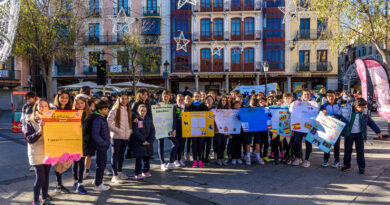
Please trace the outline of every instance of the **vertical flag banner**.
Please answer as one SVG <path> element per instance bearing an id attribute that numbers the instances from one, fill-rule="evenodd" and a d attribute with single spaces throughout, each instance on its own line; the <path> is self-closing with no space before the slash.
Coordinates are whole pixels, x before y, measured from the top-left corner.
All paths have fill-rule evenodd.
<path id="1" fill-rule="evenodd" d="M 172 135 L 173 119 L 173 113 L 174 105 L 159 105 L 161 106 L 156 105 L 152 105 L 151 108 L 152 109 L 153 123 L 155 127 L 156 133 L 156 138 L 159 139 L 169 137 Z"/>
<path id="2" fill-rule="evenodd" d="M 315 121 L 314 125 L 310 131 L 308 133 L 305 139 L 309 142 L 318 147 L 322 150 L 327 153 L 329 153 L 332 147 L 338 139 L 342 131 L 345 126 L 345 123 L 332 117 L 326 116 L 322 113 L 320 113 L 317 117 Z"/>
<path id="3" fill-rule="evenodd" d="M 285 111 L 288 112 L 288 108 L 289 107 L 285 106 L 272 105 L 268 107 L 269 111 L 270 112 L 272 117 L 271 118 L 271 130 L 269 130 L 273 133 L 278 134 L 278 130 L 280 126 L 280 113 L 281 111 Z"/>
<path id="4" fill-rule="evenodd" d="M 182 136 L 185 137 L 214 137 L 214 113 L 211 111 L 207 111 L 203 112 L 183 112 L 182 115 Z"/>
<path id="5" fill-rule="evenodd" d="M 362 97 L 367 100 L 369 96 L 370 97 L 375 97 L 377 106 L 377 111 L 378 115 L 390 121 L 390 88 L 388 76 L 386 69 L 378 62 L 375 60 L 366 59 L 368 60 L 357 59 L 355 62 L 357 67 L 356 68 L 361 81 L 362 93 Z"/>
<path id="6" fill-rule="evenodd" d="M 256 107 L 254 108 L 240 108 L 239 113 L 241 125 L 243 129 L 244 132 L 267 131 L 268 131 L 271 126 L 271 118 L 269 115 L 269 110 L 264 107 Z"/>
<path id="7" fill-rule="evenodd" d="M 238 117 L 239 110 L 223 109 L 216 109 L 212 111 L 214 112 L 216 125 L 218 129 L 218 132 L 224 134 L 240 134 L 241 129 L 241 125 L 240 121 Z"/>
<path id="8" fill-rule="evenodd" d="M 319 110 L 318 104 L 315 102 L 309 101 L 311 102 L 301 101 L 296 101 L 291 104 L 290 110 L 291 116 L 291 126 L 293 131 L 298 131 L 304 133 L 308 133 L 310 129 L 311 131 L 312 125 L 313 123 L 318 114 Z"/>
<path id="9" fill-rule="evenodd" d="M 280 136 L 289 137 L 291 137 L 291 116 L 289 112 L 287 111 L 279 111 L 279 126 L 277 132 Z"/>

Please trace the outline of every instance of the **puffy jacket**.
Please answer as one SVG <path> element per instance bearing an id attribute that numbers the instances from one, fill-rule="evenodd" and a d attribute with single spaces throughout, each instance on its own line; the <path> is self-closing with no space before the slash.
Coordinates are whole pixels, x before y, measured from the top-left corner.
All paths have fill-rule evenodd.
<path id="1" fill-rule="evenodd" d="M 108 124 L 106 118 L 98 114 L 93 113 L 92 116 L 93 121 L 92 122 L 92 133 L 91 131 L 93 141 L 96 146 L 97 150 L 101 151 L 105 151 L 108 150 L 110 143 L 110 136 Z"/>
<path id="2" fill-rule="evenodd" d="M 129 139 L 131 134 L 132 134 L 132 123 L 131 121 L 129 125 L 128 118 L 128 114 L 127 107 L 125 106 L 120 106 L 120 128 L 117 127 L 115 121 L 117 113 L 117 109 L 112 109 L 109 114 L 107 119 L 109 128 L 110 130 L 110 134 L 111 138 L 116 139 L 127 140 Z"/>
<path id="3" fill-rule="evenodd" d="M 137 117 L 139 123 L 133 123 L 133 135 L 135 139 L 134 142 L 134 147 L 133 153 L 134 157 L 144 157 L 151 156 L 154 154 L 153 147 L 153 143 L 155 139 L 155 130 L 152 119 L 147 116 L 143 119 L 138 116 Z M 146 146 L 142 144 L 145 142 L 149 142 L 150 144 Z M 143 127 L 139 127 L 139 126 L 140 121 L 141 123 L 142 121 Z"/>
<path id="4" fill-rule="evenodd" d="M 82 119 L 82 126 L 83 144 L 83 156 L 88 156 L 90 152 L 90 149 L 92 149 L 92 138 L 91 134 L 92 130 L 92 123 L 93 119 L 91 119 L 91 116 L 87 117 L 86 116 L 85 112 L 83 112 Z"/>
<path id="5" fill-rule="evenodd" d="M 34 120 L 29 117 L 29 118 L 26 119 L 26 125 L 24 134 L 24 138 L 27 143 L 28 151 L 29 164 L 32 165 L 38 165 L 43 164 L 45 158 L 44 147 L 44 141 L 43 136 L 38 134 L 39 128 L 39 124 Z"/>

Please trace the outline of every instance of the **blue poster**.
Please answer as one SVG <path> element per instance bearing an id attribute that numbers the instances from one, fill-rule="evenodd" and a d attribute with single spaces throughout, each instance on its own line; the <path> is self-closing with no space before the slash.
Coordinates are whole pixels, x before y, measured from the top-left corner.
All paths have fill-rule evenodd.
<path id="1" fill-rule="evenodd" d="M 270 117 L 268 109 L 264 107 L 257 107 L 253 108 L 240 108 L 239 114 L 240 118 L 240 121 L 244 132 L 245 132 L 268 131 L 271 126 L 271 117 Z"/>
<path id="2" fill-rule="evenodd" d="M 312 127 L 308 133 L 305 139 L 309 142 L 318 147 L 322 150 L 327 153 L 329 153 L 332 147 L 338 139 L 342 131 L 345 126 L 345 123 L 332 117 L 326 116 L 321 112 L 320 113 L 315 120 L 315 121 Z"/>

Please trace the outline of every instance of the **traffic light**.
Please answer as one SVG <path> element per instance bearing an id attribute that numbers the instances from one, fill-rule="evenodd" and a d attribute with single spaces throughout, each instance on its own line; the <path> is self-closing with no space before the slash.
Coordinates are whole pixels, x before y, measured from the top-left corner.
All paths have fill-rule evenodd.
<path id="1" fill-rule="evenodd" d="M 107 61 L 105 60 L 99 60 L 97 64 L 97 84 L 100 85 L 106 85 L 106 67 Z"/>

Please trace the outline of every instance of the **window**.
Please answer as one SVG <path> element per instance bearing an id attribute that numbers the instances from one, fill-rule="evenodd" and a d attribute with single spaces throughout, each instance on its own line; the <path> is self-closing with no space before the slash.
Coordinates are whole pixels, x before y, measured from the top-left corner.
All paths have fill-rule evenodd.
<path id="1" fill-rule="evenodd" d="M 118 23 L 117 28 L 117 37 L 118 41 L 124 40 L 123 39 L 123 37 L 126 32 L 128 32 L 128 28 L 127 24 L 123 23 Z"/>
<path id="2" fill-rule="evenodd" d="M 254 8 L 254 0 L 244 0 L 244 10 L 253 10 Z"/>
<path id="3" fill-rule="evenodd" d="M 99 24 L 89 24 L 89 41 L 90 43 L 94 42 L 96 42 L 94 43 L 99 42 Z"/>
<path id="4" fill-rule="evenodd" d="M 363 47 L 362 52 L 362 56 L 365 56 L 366 54 L 366 49 L 367 48 Z"/>
<path id="5" fill-rule="evenodd" d="M 284 18 L 274 17 L 267 17 L 266 20 L 265 36 L 266 38 L 275 37 L 284 37 L 284 26 L 282 23 L 282 19 Z"/>
<path id="6" fill-rule="evenodd" d="M 211 36 L 210 23 L 210 19 L 202 19 L 201 22 L 201 40 L 206 41 L 207 41 L 211 40 Z"/>
<path id="7" fill-rule="evenodd" d="M 371 45 L 369 48 L 368 55 L 369 55 L 373 54 Z"/>
<path id="8" fill-rule="evenodd" d="M 241 4 L 240 0 L 231 0 L 231 10 L 236 11 L 241 9 L 241 5 L 240 2 Z"/>
<path id="9" fill-rule="evenodd" d="M 327 61 L 327 50 L 318 50 L 317 53 L 317 71 L 326 71 L 327 69 L 328 62 Z"/>
<path id="10" fill-rule="evenodd" d="M 223 72 L 224 58 L 224 49 L 221 49 L 220 51 L 220 55 L 214 54 L 213 59 L 213 72 Z"/>
<path id="11" fill-rule="evenodd" d="M 153 11 L 157 10 L 157 0 L 147 0 L 147 10 L 155 10 Z"/>
<path id="12" fill-rule="evenodd" d="M 265 6 L 266 8 L 277 7 L 285 6 L 284 5 L 284 0 L 266 0 L 265 2 L 264 0 Z"/>
<path id="13" fill-rule="evenodd" d="M 214 39 L 212 40 L 223 40 L 223 32 L 224 30 L 223 21 L 224 23 L 223 19 L 214 19 Z"/>
<path id="14" fill-rule="evenodd" d="M 300 30 L 299 35 L 300 39 L 310 39 L 310 19 L 300 19 Z"/>
<path id="15" fill-rule="evenodd" d="M 200 61 L 201 61 L 200 71 L 203 72 L 210 72 L 211 70 L 211 54 L 210 49 L 201 49 L 201 57 Z"/>
<path id="16" fill-rule="evenodd" d="M 92 16 L 96 16 L 99 15 L 99 0 L 90 0 L 90 11 Z"/>
<path id="17" fill-rule="evenodd" d="M 206 12 L 211 11 L 211 0 L 201 0 L 201 11 Z"/>
<path id="18" fill-rule="evenodd" d="M 191 39 L 191 16 L 189 15 L 176 14 L 171 16 L 171 43 L 171 56 L 172 68 L 171 68 L 173 72 L 186 72 L 191 71 L 191 42 L 187 46 L 187 53 L 182 50 L 176 51 L 176 44 L 174 41 L 174 37 L 179 37 L 182 30 L 186 39 Z M 192 7 L 187 4 L 180 9 L 183 10 L 187 10 Z M 171 3 L 171 9 L 174 10 L 177 8 L 177 3 Z"/>
<path id="19" fill-rule="evenodd" d="M 270 70 L 280 69 L 284 69 L 284 49 L 285 47 L 283 42 L 267 42 L 264 46 L 264 57 L 265 61 L 268 61 Z"/>
<path id="20" fill-rule="evenodd" d="M 231 71 L 241 71 L 241 49 L 239 48 L 232 48 L 231 53 Z"/>
<path id="21" fill-rule="evenodd" d="M 232 19 L 232 27 L 231 32 L 232 30 L 231 36 L 232 40 L 241 40 L 241 20 L 239 18 L 236 18 Z"/>
<path id="22" fill-rule="evenodd" d="M 299 51 L 299 68 L 298 66 L 299 71 L 310 71 L 310 51 Z"/>
<path id="23" fill-rule="evenodd" d="M 214 0 L 214 11 L 222 11 L 223 9 L 223 0 Z"/>
<path id="24" fill-rule="evenodd" d="M 245 32 L 244 30 L 245 36 L 245 40 L 254 40 L 254 18 L 247 18 L 244 20 L 245 24 L 244 22 L 244 26 Z"/>
<path id="25" fill-rule="evenodd" d="M 247 48 L 245 49 L 244 50 L 244 71 L 253 71 L 254 69 L 254 49 L 252 48 Z"/>
<path id="26" fill-rule="evenodd" d="M 118 65 L 122 65 L 122 71 L 124 72 L 128 72 L 129 70 L 129 62 L 130 60 L 129 53 L 125 51 L 118 51 L 117 54 L 117 63 Z"/>

